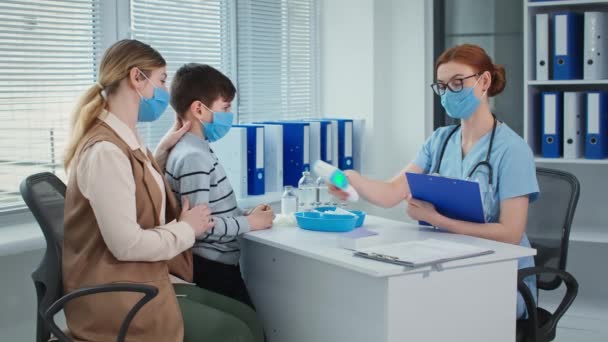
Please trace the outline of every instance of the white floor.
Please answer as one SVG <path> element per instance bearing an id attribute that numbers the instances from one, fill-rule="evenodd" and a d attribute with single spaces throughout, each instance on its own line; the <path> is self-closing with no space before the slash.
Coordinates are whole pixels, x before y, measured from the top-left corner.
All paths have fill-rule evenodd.
<path id="1" fill-rule="evenodd" d="M 589 302 L 582 298 L 577 298 L 570 309 L 566 313 L 559 322 L 555 340 L 557 342 L 603 342 L 608 341 L 608 310 L 605 306 L 606 301 Z M 553 309 L 556 305 L 548 305 L 545 307 Z"/>

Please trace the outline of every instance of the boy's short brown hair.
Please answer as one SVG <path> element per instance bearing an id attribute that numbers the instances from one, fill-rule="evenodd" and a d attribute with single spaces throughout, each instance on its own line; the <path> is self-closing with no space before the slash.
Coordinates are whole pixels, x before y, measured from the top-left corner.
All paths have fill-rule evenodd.
<path id="1" fill-rule="evenodd" d="M 191 104 L 195 101 L 202 101 L 207 107 L 211 107 L 213 102 L 220 98 L 230 102 L 234 99 L 236 93 L 236 89 L 230 79 L 216 69 L 206 64 L 190 63 L 184 65 L 177 70 L 171 84 L 171 94 L 170 103 L 178 115 L 183 118 L 183 116 L 188 110 Z"/>

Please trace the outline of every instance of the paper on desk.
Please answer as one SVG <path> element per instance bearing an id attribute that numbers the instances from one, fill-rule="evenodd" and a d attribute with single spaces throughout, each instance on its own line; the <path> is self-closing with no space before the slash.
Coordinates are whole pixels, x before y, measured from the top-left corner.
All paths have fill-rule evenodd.
<path id="1" fill-rule="evenodd" d="M 378 233 L 373 231 L 368 230 L 364 228 L 358 228 L 343 234 L 341 234 L 341 237 L 355 239 L 378 235 Z"/>
<path id="2" fill-rule="evenodd" d="M 358 228 L 346 233 L 344 233 L 339 235 L 337 240 L 338 244 L 341 248 L 352 250 L 356 250 L 359 248 L 370 246 L 379 243 L 381 238 L 377 232 L 371 231 L 364 228 Z"/>
<path id="3" fill-rule="evenodd" d="M 376 246 L 370 248 L 358 249 L 355 255 L 376 260 L 416 267 L 460 259 L 473 257 L 493 253 L 493 250 L 482 247 L 449 241 L 445 241 L 436 239 L 428 239 L 420 241 L 409 241 Z"/>

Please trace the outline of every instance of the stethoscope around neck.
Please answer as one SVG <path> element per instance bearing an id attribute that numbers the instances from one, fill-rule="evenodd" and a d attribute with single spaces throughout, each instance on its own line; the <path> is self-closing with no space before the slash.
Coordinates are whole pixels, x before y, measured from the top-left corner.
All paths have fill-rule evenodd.
<path id="1" fill-rule="evenodd" d="M 492 114 L 494 121 L 489 144 L 485 160 L 477 163 L 472 169 L 468 175 L 468 178 L 471 178 L 472 176 L 479 167 L 484 166 L 488 169 L 489 174 L 488 175 L 489 189 L 492 189 L 493 181 L 493 169 L 490 163 L 490 157 L 493 145 L 497 124 L 497 120 L 494 114 Z M 454 127 L 447 137 L 447 138 L 443 143 L 440 154 L 438 163 L 433 173 L 439 174 L 440 169 L 443 157 L 447 146 L 449 141 L 454 134 L 461 126 L 459 123 L 456 127 Z"/>

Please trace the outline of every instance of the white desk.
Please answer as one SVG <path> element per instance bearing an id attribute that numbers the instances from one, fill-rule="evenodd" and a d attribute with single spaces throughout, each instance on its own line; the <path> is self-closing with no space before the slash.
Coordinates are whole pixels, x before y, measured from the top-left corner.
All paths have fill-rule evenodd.
<path id="1" fill-rule="evenodd" d="M 354 257 L 350 251 L 337 247 L 337 234 L 307 231 L 295 227 L 279 228 L 245 234 L 243 241 L 243 255 L 242 262 L 245 280 L 270 342 L 309 342 L 454 341 L 515 341 L 515 331 L 517 258 L 534 255 L 536 250 L 471 237 L 423 230 L 416 226 L 376 217 L 367 217 L 365 228 L 379 232 L 383 239 L 398 242 L 431 238 L 455 241 L 492 248 L 495 254 L 444 263 L 440 269 L 427 267 L 413 270 L 400 266 Z"/>

